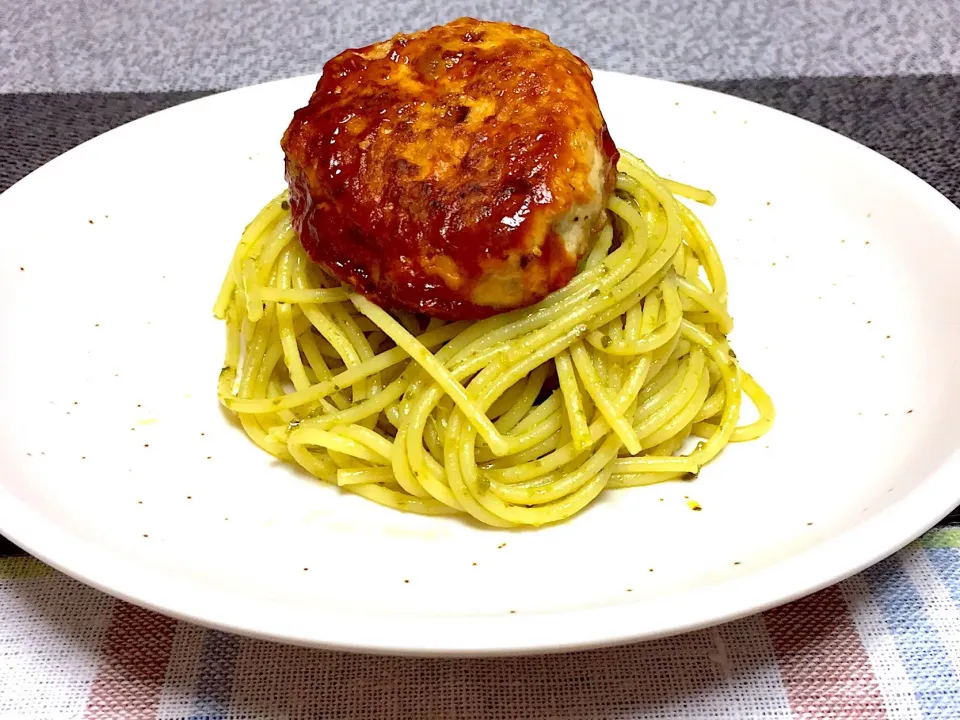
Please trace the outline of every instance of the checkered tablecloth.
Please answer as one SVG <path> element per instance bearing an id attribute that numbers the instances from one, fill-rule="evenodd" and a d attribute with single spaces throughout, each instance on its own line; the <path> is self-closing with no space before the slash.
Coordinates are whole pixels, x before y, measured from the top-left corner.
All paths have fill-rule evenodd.
<path id="1" fill-rule="evenodd" d="M 376 658 L 286 647 L 199 628 L 130 606 L 63 576 L 0 539 L 0 720 L 88 718 L 96 720 L 357 718 L 362 720 L 556 718 L 960 718 L 960 516 L 954 515 L 904 551 L 849 580 L 796 603 L 728 625 L 656 642 L 606 650 L 545 657 L 468 660 Z M 466 14 L 539 26 L 594 66 L 696 83 L 786 110 L 832 128 L 889 155 L 960 204 L 960 2 L 953 0 L 684 0 L 599 2 L 563 0 L 395 0 L 391 3 L 325 0 L 154 0 L 83 0 L 71 3 L 0 0 L 0 191 L 64 150 L 126 121 L 212 91 L 315 71 L 338 50 Z"/>
<path id="2" fill-rule="evenodd" d="M 465 660 L 385 658 L 297 648 L 244 638 L 179 622 L 110 598 L 76 582 L 25 556 L 0 558 L 0 718 L 88 718 L 92 720 L 273 720 L 327 718 L 504 720 L 508 719 L 709 718 L 958 718 L 960 710 L 960 528 L 937 528 L 904 550 L 862 574 L 805 599 L 760 615 L 714 628 L 640 645 L 555 656 Z"/>

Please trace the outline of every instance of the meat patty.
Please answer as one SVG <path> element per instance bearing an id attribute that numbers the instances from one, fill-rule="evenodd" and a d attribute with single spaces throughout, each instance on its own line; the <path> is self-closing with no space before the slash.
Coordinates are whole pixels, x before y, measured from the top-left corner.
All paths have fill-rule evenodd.
<path id="1" fill-rule="evenodd" d="M 614 185 L 617 152 L 599 108 L 588 65 L 538 31 L 510 24 L 463 18 L 444 25 L 342 53 L 330 60 L 307 106 L 298 110 L 282 139 L 294 226 L 308 255 L 330 273 L 384 307 L 409 310 L 447 319 L 474 319 L 532 304 L 569 282 L 593 235 L 605 221 L 605 202 Z"/>

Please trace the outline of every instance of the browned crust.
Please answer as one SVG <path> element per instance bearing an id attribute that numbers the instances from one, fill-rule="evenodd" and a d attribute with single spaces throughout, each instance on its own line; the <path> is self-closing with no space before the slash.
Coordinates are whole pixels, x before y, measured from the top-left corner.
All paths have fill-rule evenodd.
<path id="1" fill-rule="evenodd" d="M 295 227 L 311 259 L 383 306 L 408 309 L 450 319 L 477 318 L 535 302 L 571 279 L 583 248 L 569 254 L 553 226 L 572 209 L 588 204 L 598 191 L 591 183 L 591 164 L 601 158 L 602 193 L 611 191 L 617 154 L 599 108 L 587 65 L 568 51 L 552 44 L 544 33 L 519 26 L 462 18 L 446 25 L 342 53 L 329 61 L 308 105 L 297 111 L 282 140 Z"/>

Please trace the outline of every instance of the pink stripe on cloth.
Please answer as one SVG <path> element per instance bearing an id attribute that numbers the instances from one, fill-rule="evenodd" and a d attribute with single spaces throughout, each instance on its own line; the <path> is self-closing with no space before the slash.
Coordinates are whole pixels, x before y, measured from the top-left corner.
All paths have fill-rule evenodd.
<path id="1" fill-rule="evenodd" d="M 122 602 L 116 602 L 113 619 L 103 648 L 101 662 L 91 688 L 84 715 L 85 720 L 151 720 L 155 718 L 173 641 L 177 621 Z"/>
<path id="2" fill-rule="evenodd" d="M 839 589 L 834 586 L 811 596 L 764 613 L 764 621 L 773 645 L 792 711 L 797 718 L 814 719 L 827 718 L 836 719 L 879 720 L 887 717 L 880 689 L 868 657 Z"/>

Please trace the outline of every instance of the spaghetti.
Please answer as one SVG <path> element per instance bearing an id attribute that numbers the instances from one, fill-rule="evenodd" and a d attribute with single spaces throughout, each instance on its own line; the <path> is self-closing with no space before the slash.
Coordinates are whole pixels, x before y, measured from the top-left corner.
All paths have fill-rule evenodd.
<path id="1" fill-rule="evenodd" d="M 285 192 L 269 203 L 242 233 L 215 306 L 215 314 L 227 324 L 227 349 L 218 389 L 221 403 L 236 415 L 251 440 L 275 457 L 298 464 L 314 476 L 386 506 L 424 514 L 466 514 L 491 526 L 541 525 L 565 519 L 583 509 L 604 490 L 693 477 L 730 442 L 756 439 L 772 426 L 775 411 L 768 395 L 739 365 L 726 337 L 734 325 L 726 308 L 727 284 L 720 257 L 700 221 L 675 195 L 712 205 L 713 194 L 659 177 L 640 159 L 622 152 L 615 194 L 609 199 L 610 223 L 602 230 L 574 280 L 536 305 L 474 322 L 448 322 L 383 309 L 341 285 L 306 257 L 291 224 Z M 744 393 L 760 411 L 757 421 L 737 427 Z M 700 438 L 691 452 L 680 454 L 691 437 Z"/>

